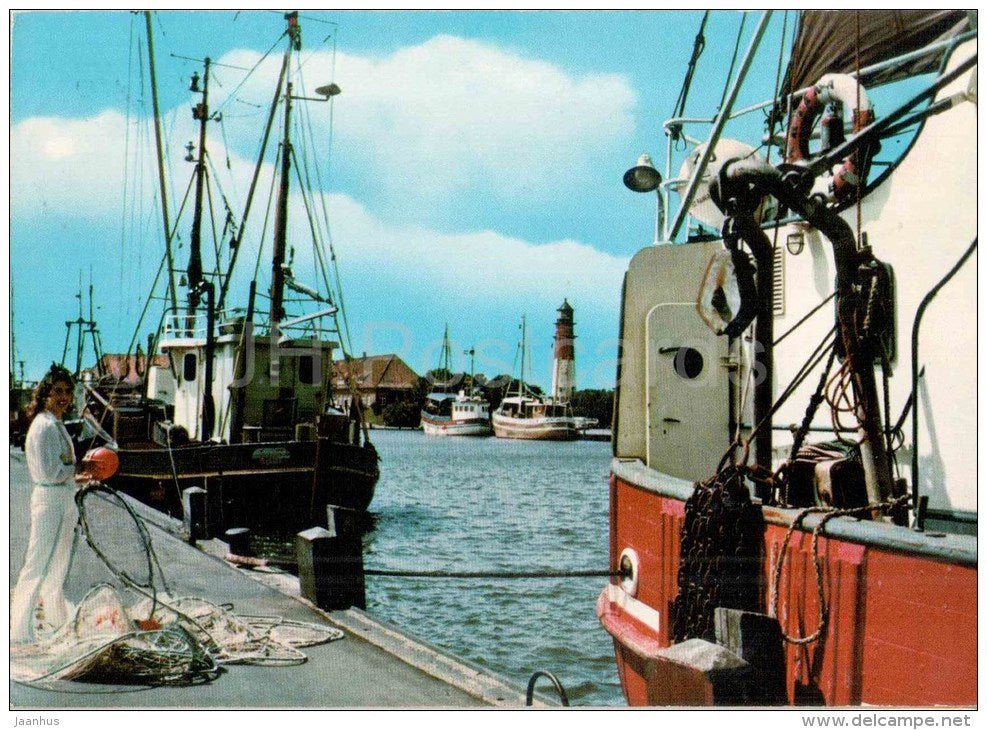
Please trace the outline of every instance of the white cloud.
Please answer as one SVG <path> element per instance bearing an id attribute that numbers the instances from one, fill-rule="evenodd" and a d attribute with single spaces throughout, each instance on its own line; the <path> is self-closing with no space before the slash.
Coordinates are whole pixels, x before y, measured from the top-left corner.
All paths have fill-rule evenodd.
<path id="1" fill-rule="evenodd" d="M 521 57 L 489 44 L 440 35 L 418 46 L 407 48 L 381 60 L 340 55 L 337 68 L 343 95 L 337 103 L 336 127 L 338 141 L 354 148 L 356 155 L 394 195 L 435 201 L 467 191 L 492 194 L 501 199 L 523 203 L 521 195 L 541 201 L 558 195 L 560 182 L 572 179 L 633 129 L 634 93 L 620 76 L 597 74 L 576 78 L 550 63 Z"/>
<path id="2" fill-rule="evenodd" d="M 336 79 L 344 91 L 335 106 L 334 170 L 345 169 L 358 192 L 328 195 L 330 214 L 348 296 L 379 309 L 368 316 L 410 317 L 435 305 L 487 315 L 487 323 L 473 322 L 476 331 L 486 328 L 493 310 L 509 308 L 496 314 L 514 331 L 522 304 L 551 318 L 563 297 L 578 298 L 582 308 L 615 318 L 621 278 L 628 262 L 561 235 L 537 244 L 490 230 L 462 211 L 491 205 L 521 213 L 556 199 L 564 184 L 583 175 L 632 131 L 635 96 L 622 77 L 604 75 L 573 76 L 557 66 L 474 41 L 441 36 L 381 59 L 339 55 Z M 123 115 L 109 111 L 89 119 L 32 118 L 11 128 L 11 225 L 15 246 L 28 239 L 33 215 L 98 218 L 91 255 L 118 247 L 125 165 L 141 165 L 147 181 L 156 180 L 151 127 L 147 119 L 128 127 Z M 243 87 L 226 77 L 209 98 L 214 109 L 223 108 L 225 134 L 211 133 L 210 152 L 218 167 L 226 154 L 222 141 L 244 154 L 231 157 L 235 207 L 239 213 L 250 176 L 264 111 L 222 98 L 229 91 L 258 104 L 269 103 L 280 60 L 272 57 Z M 173 168 L 172 212 L 174 216 L 189 172 L 180 143 L 195 136 L 187 103 L 166 114 Z M 249 275 L 256 255 L 256 233 L 240 255 L 239 276 Z M 317 144 L 328 138 L 328 107 L 314 104 L 308 112 L 325 125 L 315 131 Z M 259 58 L 254 52 L 238 51 L 220 61 L 247 68 Z M 330 57 L 316 55 L 305 61 L 307 74 L 330 66 Z M 128 196 L 142 195 L 146 205 L 157 196 L 155 182 L 139 192 L 131 186 Z M 299 251 L 298 280 L 317 283 Z M 124 138 L 145 150 L 139 160 L 125 154 Z M 304 214 L 293 208 L 290 225 L 298 232 L 305 227 Z M 256 201 L 251 226 L 261 223 L 265 204 Z M 149 225 L 159 225 L 154 213 L 144 213 Z M 161 254 L 145 250 L 150 266 Z M 372 292 L 388 287 L 386 300 Z M 379 184 L 373 194 L 367 192 L 372 180 Z"/>
<path id="3" fill-rule="evenodd" d="M 442 233 L 415 226 L 392 226 L 379 221 L 361 205 L 347 196 L 333 195 L 329 200 L 334 238 L 342 242 L 345 259 L 362 259 L 375 262 L 375 268 L 383 266 L 411 282 L 426 281 L 438 289 L 448 291 L 469 291 L 470 296 L 482 299 L 501 296 L 508 290 L 512 298 L 560 300 L 566 291 L 602 289 L 608 298 L 618 287 L 628 262 L 625 258 L 615 257 L 576 241 L 564 240 L 538 245 L 491 231 L 471 233 Z"/>
<path id="4" fill-rule="evenodd" d="M 573 75 L 558 66 L 485 43 L 449 36 L 439 36 L 381 58 L 338 54 L 335 79 L 344 91 L 334 103 L 334 169 L 344 169 L 351 182 L 364 190 L 381 212 L 441 222 L 447 228 L 487 203 L 520 210 L 542 207 L 575 179 L 584 179 L 633 129 L 634 93 L 622 76 L 604 74 Z M 20 178 L 14 205 L 29 203 L 31 198 L 52 198 L 51 208 L 66 200 L 84 202 L 88 210 L 103 210 L 118 203 L 112 194 L 113 174 L 122 176 L 126 121 L 116 112 L 106 112 L 86 121 L 37 118 L 18 123 L 11 132 L 12 166 Z M 237 50 L 224 55 L 214 72 L 217 80 L 210 96 L 211 108 L 224 111 L 224 139 L 248 158 L 254 154 L 281 60 L 273 54 L 243 83 L 229 67 L 252 68 L 261 57 L 255 51 Z M 330 80 L 332 57 L 321 51 L 302 57 L 311 88 Z M 309 114 L 317 124 L 316 139 L 326 155 L 330 116 L 325 105 L 298 105 L 298 114 Z M 194 137 L 187 103 L 173 110 L 180 131 L 168 126 L 173 141 Z M 220 136 L 214 132 L 211 147 L 215 157 Z M 94 182 L 93 168 L 106 172 Z M 147 122 L 141 137 L 150 143 Z M 226 102 L 225 96 L 233 91 L 238 98 Z"/>
<path id="5" fill-rule="evenodd" d="M 75 214 L 83 212 L 94 215 L 120 209 L 120 181 L 123 172 L 124 150 L 120 142 L 124 137 L 126 125 L 123 117 L 117 112 L 107 111 L 95 117 L 82 120 L 68 120 L 56 118 L 30 118 L 13 126 L 10 139 L 11 189 L 11 213 L 29 215 L 44 210 L 51 212 L 70 210 Z"/>

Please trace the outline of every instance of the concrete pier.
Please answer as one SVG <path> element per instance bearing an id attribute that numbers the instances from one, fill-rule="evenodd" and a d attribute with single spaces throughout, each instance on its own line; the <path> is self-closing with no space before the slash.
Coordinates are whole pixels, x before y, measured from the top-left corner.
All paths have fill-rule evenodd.
<path id="1" fill-rule="evenodd" d="M 402 633 L 399 628 L 382 625 L 358 609 L 325 613 L 300 597 L 295 576 L 274 570 L 262 572 L 237 568 L 221 559 L 227 547 L 218 540 L 201 541 L 195 547 L 182 540 L 181 524 L 132 501 L 135 510 L 144 520 L 173 595 L 198 597 L 217 604 L 232 603 L 234 612 L 243 615 L 272 615 L 341 628 L 346 635 L 341 640 L 303 649 L 309 660 L 302 665 L 283 667 L 232 665 L 211 683 L 192 686 L 139 687 L 65 682 L 50 690 L 10 681 L 9 709 L 132 708 L 218 708 L 241 709 L 336 708 L 442 708 L 494 707 L 519 708 L 525 705 L 525 690 Z M 30 485 L 22 451 L 10 449 L 10 586 L 14 585 L 23 560 L 29 528 Z M 67 587 L 68 599 L 77 602 L 98 583 L 115 583 L 111 573 L 81 536 Z M 112 524 L 117 517 L 126 528 L 113 536 L 101 535 L 107 545 L 121 550 L 128 546 L 119 541 L 134 541 L 133 521 L 124 509 L 95 495 L 87 498 L 87 513 L 91 501 L 100 500 L 94 509 L 111 511 L 101 516 L 100 524 Z M 130 593 L 132 603 L 139 597 Z"/>

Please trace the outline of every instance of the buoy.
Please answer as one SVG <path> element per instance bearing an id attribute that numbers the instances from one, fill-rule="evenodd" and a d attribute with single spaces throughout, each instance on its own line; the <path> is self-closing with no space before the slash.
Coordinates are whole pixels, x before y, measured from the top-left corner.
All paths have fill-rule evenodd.
<path id="1" fill-rule="evenodd" d="M 91 478 L 99 481 L 103 481 L 112 477 L 117 471 L 119 467 L 119 459 L 117 453 L 108 448 L 104 447 L 99 447 L 86 453 L 82 461 L 84 473 Z"/>

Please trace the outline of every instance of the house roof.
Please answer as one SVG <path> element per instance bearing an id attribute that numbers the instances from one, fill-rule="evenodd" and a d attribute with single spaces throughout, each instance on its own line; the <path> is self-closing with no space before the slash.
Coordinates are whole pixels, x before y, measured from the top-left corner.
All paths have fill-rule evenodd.
<path id="1" fill-rule="evenodd" d="M 104 354 L 100 360 L 100 370 L 116 379 L 134 383 L 139 382 L 138 365 L 141 373 L 145 371 L 146 356 L 142 354 Z M 169 359 L 167 355 L 155 355 L 152 359 L 152 365 L 160 367 L 169 367 Z"/>
<path id="2" fill-rule="evenodd" d="M 346 377 L 349 372 L 355 380 L 357 388 L 361 390 L 374 390 L 382 388 L 407 390 L 417 386 L 419 377 L 397 354 L 387 354 L 353 358 L 348 361 L 338 361 L 333 364 L 333 384 L 338 388 L 346 388 Z"/>

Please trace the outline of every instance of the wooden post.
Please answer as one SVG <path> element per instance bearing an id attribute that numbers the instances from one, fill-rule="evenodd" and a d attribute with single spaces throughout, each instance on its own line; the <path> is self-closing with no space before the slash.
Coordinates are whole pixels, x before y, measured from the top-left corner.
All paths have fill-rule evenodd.
<path id="1" fill-rule="evenodd" d="M 204 478 L 206 508 L 205 513 L 205 538 L 211 538 L 221 534 L 223 527 L 222 523 L 224 514 L 223 495 L 224 480 L 221 473 L 216 476 Z M 238 519 L 238 515 L 232 515 L 232 521 Z"/>
<path id="2" fill-rule="evenodd" d="M 360 512 L 330 505 L 327 509 L 328 528 L 313 527 L 296 535 L 296 552 L 301 595 L 324 610 L 343 610 L 353 607 L 366 608 L 361 536 L 359 529 Z"/>
<path id="3" fill-rule="evenodd" d="M 207 527 L 207 515 L 206 490 L 201 487 L 194 486 L 186 489 L 182 492 L 183 525 L 188 542 L 193 545 L 198 539 L 205 539 L 209 537 Z"/>
<path id="4" fill-rule="evenodd" d="M 250 532 L 249 528 L 234 527 L 225 531 L 224 536 L 228 545 L 228 549 L 231 554 L 240 556 L 251 557 L 252 553 L 250 545 Z"/>

